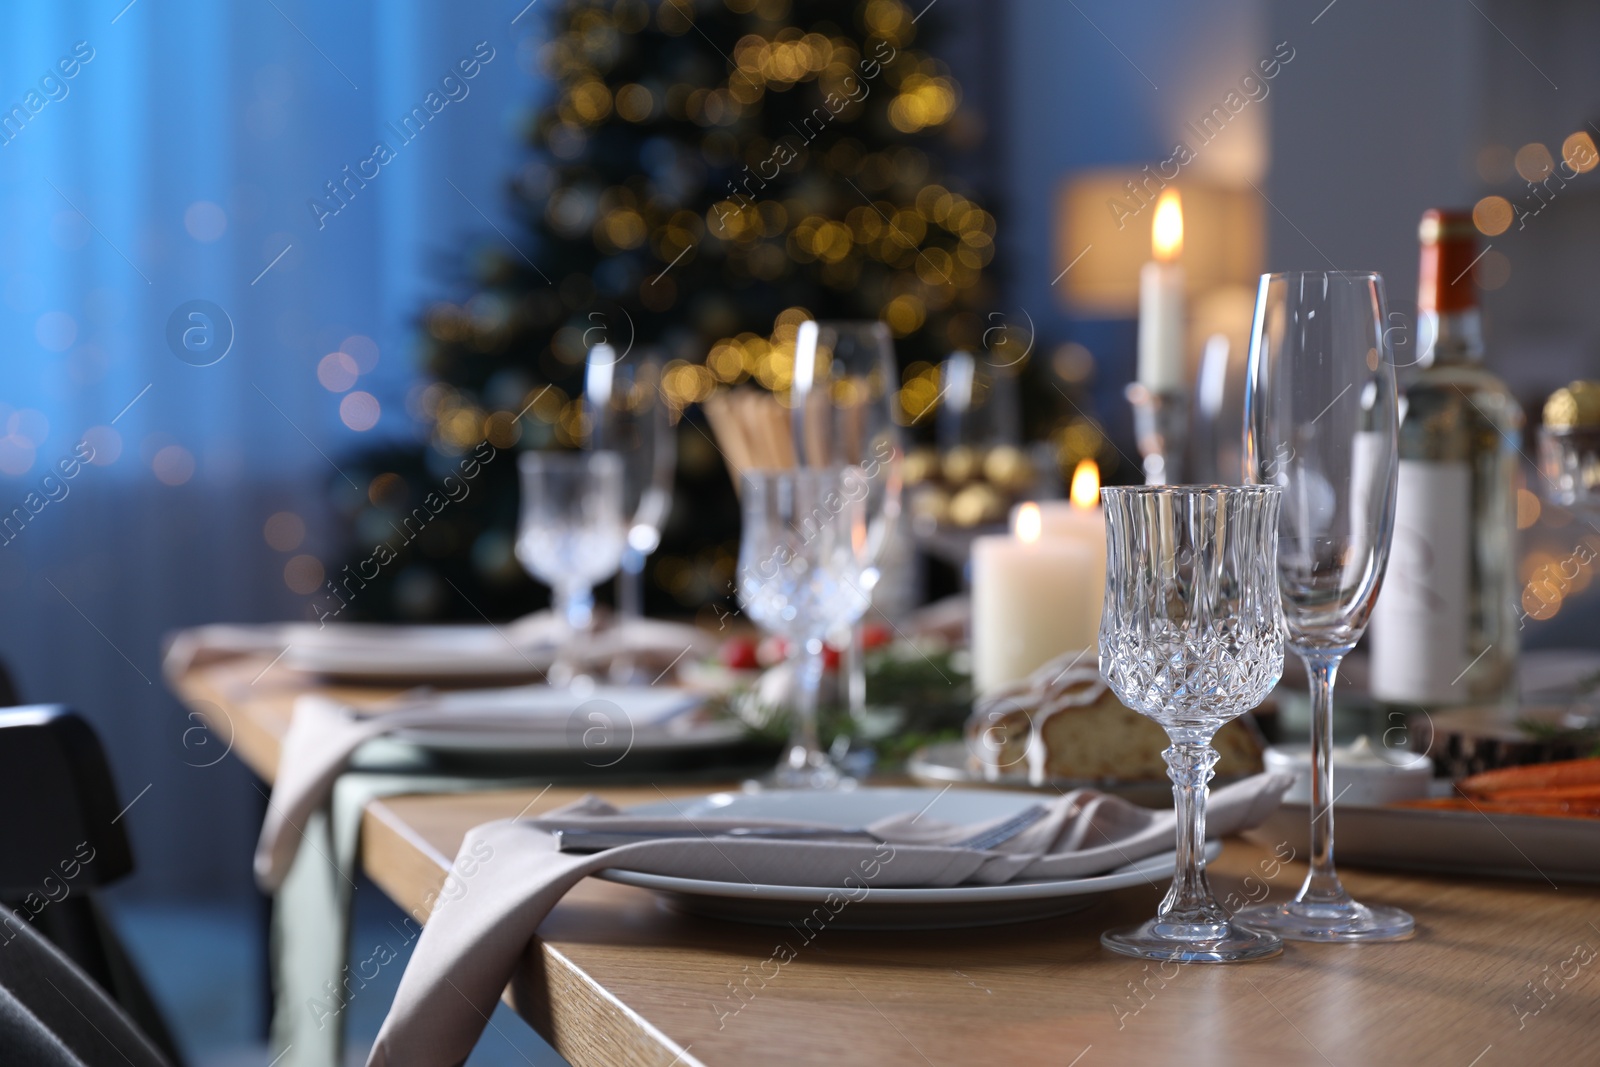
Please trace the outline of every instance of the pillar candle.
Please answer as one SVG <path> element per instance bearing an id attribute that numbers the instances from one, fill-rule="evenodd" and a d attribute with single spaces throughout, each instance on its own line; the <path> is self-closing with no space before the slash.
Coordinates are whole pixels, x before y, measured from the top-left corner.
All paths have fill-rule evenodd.
<path id="1" fill-rule="evenodd" d="M 1103 562 L 1096 580 L 1097 557 L 1089 547 L 1076 539 L 1044 538 L 1037 505 L 1023 505 L 1015 533 L 978 537 L 973 544 L 972 607 L 972 655 L 974 688 L 978 694 L 1024 678 L 1053 657 L 1070 650 L 1089 650 L 1085 660 L 1092 662 L 1098 642 L 1099 602 L 1094 591 L 1103 579 Z"/>
<path id="2" fill-rule="evenodd" d="M 1184 338 L 1184 271 L 1178 260 L 1182 247 L 1182 217 L 1177 191 L 1167 189 L 1158 200 L 1152 227 L 1153 260 L 1142 267 L 1140 277 L 1137 379 L 1140 384 L 1157 393 L 1183 392 L 1188 388 Z"/>

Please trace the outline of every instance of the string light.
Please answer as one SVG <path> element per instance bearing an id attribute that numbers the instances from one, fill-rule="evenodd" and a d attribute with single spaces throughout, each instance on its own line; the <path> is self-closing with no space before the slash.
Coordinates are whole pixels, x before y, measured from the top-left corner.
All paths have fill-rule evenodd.
<path id="1" fill-rule="evenodd" d="M 940 15 L 922 20 L 909 0 L 708 0 L 696 3 L 656 3 L 651 0 L 553 0 L 550 32 L 518 54 L 520 62 L 543 73 L 557 90 L 526 122 L 540 158 L 516 175 L 514 187 L 533 233 L 475 253 L 478 291 L 432 305 L 423 316 L 421 359 L 438 380 L 406 393 L 406 412 L 423 424 L 435 456 L 461 457 L 486 442 L 497 449 L 584 445 L 589 429 L 579 386 L 598 307 L 614 331 L 622 309 L 639 344 L 662 342 L 671 358 L 649 390 L 678 414 L 721 389 L 761 387 L 785 400 L 793 380 L 795 330 L 812 315 L 883 319 L 918 371 L 867 389 L 878 400 L 886 390 L 900 422 L 926 421 L 939 403 L 937 360 L 953 347 L 976 347 L 986 323 L 983 273 L 994 257 L 995 219 L 944 175 L 931 146 L 962 110 L 962 90 L 947 68 L 913 43 Z M 376 344 L 350 338 L 318 365 L 319 382 L 338 396 L 341 422 L 356 433 L 375 428 L 382 414 L 378 399 L 358 384 L 376 365 Z M 689 606 L 718 594 L 717 567 L 732 573 L 734 554 L 714 548 L 652 559 L 652 578 Z M 386 459 L 369 468 L 357 524 L 406 497 L 406 478 L 420 490 L 434 468 Z M 439 520 L 473 553 L 496 528 L 477 501 Z M 993 502 L 969 494 L 967 511 L 989 517 Z M 406 565 L 430 573 L 433 564 L 419 557 Z"/>

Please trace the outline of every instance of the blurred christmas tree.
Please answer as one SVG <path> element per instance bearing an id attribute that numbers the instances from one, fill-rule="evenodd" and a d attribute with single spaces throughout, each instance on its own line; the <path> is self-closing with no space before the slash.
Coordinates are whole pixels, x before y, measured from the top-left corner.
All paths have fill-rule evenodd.
<path id="1" fill-rule="evenodd" d="M 583 436 L 582 367 L 589 344 L 660 344 L 670 358 L 660 384 L 666 400 L 682 416 L 677 503 L 647 576 L 651 612 L 686 614 L 728 593 L 736 551 L 737 511 L 724 468 L 694 405 L 721 389 L 748 381 L 781 394 L 788 386 L 795 328 L 805 317 L 885 320 L 895 334 L 907 388 L 898 394 L 907 423 L 927 416 L 937 391 L 927 388 L 946 352 L 983 345 L 987 297 L 981 274 L 993 255 L 994 218 L 942 175 L 948 152 L 976 145 L 979 123 L 959 110 L 960 89 L 942 63 L 911 45 L 931 25 L 898 0 L 564 0 L 547 5 L 550 31 L 539 58 L 557 93 L 528 129 L 535 156 L 510 185 L 524 231 L 477 254 L 470 296 L 431 308 L 424 319 L 427 382 L 413 391 L 412 413 L 425 427 L 426 447 L 368 454 L 358 461 L 361 496 L 340 483 L 362 561 L 379 540 L 395 545 L 400 554 L 351 599 L 341 618 L 498 618 L 528 611 L 545 597 L 514 559 L 517 449 L 576 446 Z M 441 509 L 410 543 L 395 535 L 425 497 L 474 450 L 492 455 L 465 498 Z"/>

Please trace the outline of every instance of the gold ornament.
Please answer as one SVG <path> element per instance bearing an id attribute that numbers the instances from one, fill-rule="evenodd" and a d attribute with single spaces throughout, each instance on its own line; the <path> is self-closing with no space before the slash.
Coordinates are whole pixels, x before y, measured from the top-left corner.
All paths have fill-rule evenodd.
<path id="1" fill-rule="evenodd" d="M 1568 430 L 1600 426 L 1600 381 L 1575 381 L 1551 394 L 1544 407 L 1543 420 L 1546 427 L 1553 430 Z"/>

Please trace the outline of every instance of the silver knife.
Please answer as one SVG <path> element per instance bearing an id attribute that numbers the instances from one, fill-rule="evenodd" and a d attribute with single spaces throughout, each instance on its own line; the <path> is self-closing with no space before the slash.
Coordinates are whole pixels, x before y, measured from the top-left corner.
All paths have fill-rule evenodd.
<path id="1" fill-rule="evenodd" d="M 691 826 L 680 829 L 633 831 L 595 829 L 559 829 L 553 831 L 559 852 L 589 853 L 629 844 L 659 840 L 728 837 L 747 839 L 792 840 L 860 840 L 878 842 L 883 839 L 866 829 L 849 827 L 813 827 L 783 828 L 743 827 L 698 829 Z M 1028 806 L 1005 820 L 982 829 L 961 840 L 950 843 L 950 847 L 989 850 L 1016 836 L 1045 817 L 1049 810 L 1045 805 L 1036 803 Z"/>
<path id="2" fill-rule="evenodd" d="M 745 839 L 802 840 L 812 839 L 880 841 L 877 836 L 863 829 L 822 827 L 808 828 L 773 828 L 745 827 L 697 829 L 690 827 L 684 829 L 637 831 L 581 829 L 559 829 L 552 832 L 557 840 L 557 851 L 572 853 L 596 852 L 624 845 L 660 840 L 729 837 Z"/>

